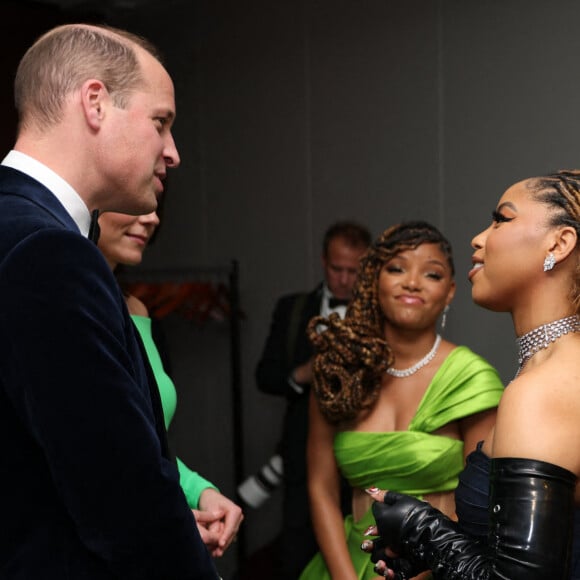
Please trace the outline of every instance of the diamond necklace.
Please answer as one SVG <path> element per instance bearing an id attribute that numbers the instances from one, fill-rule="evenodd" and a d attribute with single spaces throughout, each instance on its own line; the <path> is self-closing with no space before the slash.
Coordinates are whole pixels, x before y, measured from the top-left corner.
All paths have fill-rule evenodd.
<path id="1" fill-rule="evenodd" d="M 577 315 L 572 315 L 540 326 L 516 339 L 516 345 L 518 348 L 518 369 L 515 376 L 517 377 L 524 366 L 530 358 L 540 350 L 546 348 L 552 343 L 562 336 L 572 332 L 580 332 L 580 317 Z"/>
<path id="2" fill-rule="evenodd" d="M 407 369 L 396 369 L 391 367 L 386 370 L 386 373 L 397 378 L 404 378 L 412 375 L 426 365 L 435 357 L 441 341 L 441 336 L 438 334 L 430 351 L 419 361 Z"/>

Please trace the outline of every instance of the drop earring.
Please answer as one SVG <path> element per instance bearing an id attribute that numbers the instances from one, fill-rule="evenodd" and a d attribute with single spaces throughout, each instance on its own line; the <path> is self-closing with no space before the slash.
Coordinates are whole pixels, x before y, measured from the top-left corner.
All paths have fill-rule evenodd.
<path id="1" fill-rule="evenodd" d="M 441 325 L 441 329 L 444 330 L 446 325 L 447 318 L 447 314 L 448 314 L 450 308 L 449 305 L 446 305 L 443 311 L 442 316 Z"/>
<path id="2" fill-rule="evenodd" d="M 543 266 L 543 270 L 544 272 L 549 271 L 553 269 L 555 264 L 555 258 L 553 253 L 549 252 L 544 261 Z"/>

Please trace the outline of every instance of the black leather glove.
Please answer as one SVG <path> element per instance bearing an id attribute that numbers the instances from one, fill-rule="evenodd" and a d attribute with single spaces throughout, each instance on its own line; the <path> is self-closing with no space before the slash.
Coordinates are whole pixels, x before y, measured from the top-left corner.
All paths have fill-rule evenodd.
<path id="1" fill-rule="evenodd" d="M 379 559 L 384 561 L 388 569 L 394 572 L 393 580 L 410 580 L 426 570 L 425 566 L 411 563 L 410 561 L 404 558 L 397 558 L 383 557 Z M 380 573 L 375 566 L 375 571 L 380 574 Z"/>
<path id="2" fill-rule="evenodd" d="M 490 478 L 491 499 L 489 516 L 490 522 L 488 547 L 459 531 L 456 523 L 428 504 L 404 495 L 390 492 L 385 495 L 385 502 L 373 504 L 373 510 L 379 532 L 374 558 L 387 546 L 412 563 L 431 570 L 435 580 L 568 580 L 573 523 L 575 475 L 561 467 L 544 462 L 525 459 L 500 458 L 492 460 Z"/>
<path id="3" fill-rule="evenodd" d="M 390 534 L 386 533 L 374 541 L 371 556 L 371 561 L 376 563 L 380 560 L 386 563 L 387 568 L 391 570 L 395 573 L 393 580 L 406 580 L 414 577 L 427 569 L 424 564 L 417 562 L 413 563 L 402 557 L 390 557 L 386 555 L 385 551 L 387 547 L 392 547 L 397 544 L 397 539 Z M 385 499 L 383 504 L 375 503 L 373 506 L 373 513 L 377 520 L 377 511 L 386 504 L 394 507 L 396 503 L 396 498 L 403 498 L 418 502 L 419 500 L 391 492 L 390 497 Z M 402 504 L 397 510 L 396 506 L 391 513 L 392 518 L 392 522 L 396 527 L 395 520 L 405 515 L 405 508 Z"/>
<path id="4" fill-rule="evenodd" d="M 412 497 L 393 492 L 386 492 L 383 503 L 375 503 L 372 507 L 380 536 L 378 542 L 379 550 L 373 549 L 373 561 L 378 558 L 388 563 L 386 557 L 380 557 L 381 549 L 387 546 L 410 563 L 417 572 L 430 569 L 435 579 L 446 580 L 484 580 L 490 577 L 484 566 L 485 558 L 481 545 L 457 530 L 457 524 L 427 503 Z"/>

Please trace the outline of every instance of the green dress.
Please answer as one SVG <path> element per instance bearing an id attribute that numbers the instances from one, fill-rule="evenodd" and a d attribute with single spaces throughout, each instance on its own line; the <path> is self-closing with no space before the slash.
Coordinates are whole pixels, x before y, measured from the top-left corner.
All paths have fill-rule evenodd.
<path id="1" fill-rule="evenodd" d="M 174 383 L 164 369 L 159 351 L 153 339 L 151 318 L 138 315 L 130 315 L 142 339 L 148 359 L 157 383 L 160 395 L 166 429 L 168 429 L 176 410 L 177 395 Z M 214 485 L 198 474 L 187 467 L 180 459 L 176 458 L 180 479 L 180 483 L 190 509 L 199 509 L 199 499 L 202 492 L 207 488 L 218 489 Z"/>
<path id="2" fill-rule="evenodd" d="M 347 431 L 337 433 L 334 440 L 334 451 L 339 468 L 352 487 L 364 489 L 374 486 L 422 498 L 425 494 L 455 490 L 458 483 L 458 476 L 464 466 L 462 441 L 430 434 L 448 423 L 497 406 L 503 391 L 503 386 L 496 370 L 483 359 L 464 346 L 459 346 L 452 351 L 435 374 L 422 399 L 407 431 L 385 432 L 369 432 Z M 375 523 L 370 508 L 360 521 L 354 522 L 350 515 L 344 521 L 348 548 L 359 580 L 366 580 L 377 577 L 369 556 L 359 549 L 365 530 Z M 299 580 L 331 580 L 322 553 L 318 553 L 303 571 Z"/>

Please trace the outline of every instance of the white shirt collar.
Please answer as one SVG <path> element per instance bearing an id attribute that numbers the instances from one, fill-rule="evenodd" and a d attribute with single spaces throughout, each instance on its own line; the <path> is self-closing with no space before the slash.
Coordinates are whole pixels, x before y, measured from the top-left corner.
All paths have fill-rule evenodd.
<path id="1" fill-rule="evenodd" d="M 58 199 L 75 222 L 79 228 L 82 235 L 87 236 L 89 231 L 90 221 L 90 213 L 85 203 L 75 190 L 68 183 L 52 170 L 45 165 L 33 158 L 21 152 L 15 150 L 11 150 L 2 161 L 2 165 L 18 170 L 28 175 L 36 180 L 49 189 L 54 196 Z"/>
<path id="2" fill-rule="evenodd" d="M 325 283 L 323 283 L 322 292 L 322 299 L 321 304 L 320 315 L 327 318 L 330 314 L 335 312 L 339 314 L 340 318 L 344 319 L 346 313 L 347 307 L 343 305 L 336 306 L 336 307 L 331 309 L 329 306 L 329 299 L 333 296 Z"/>

